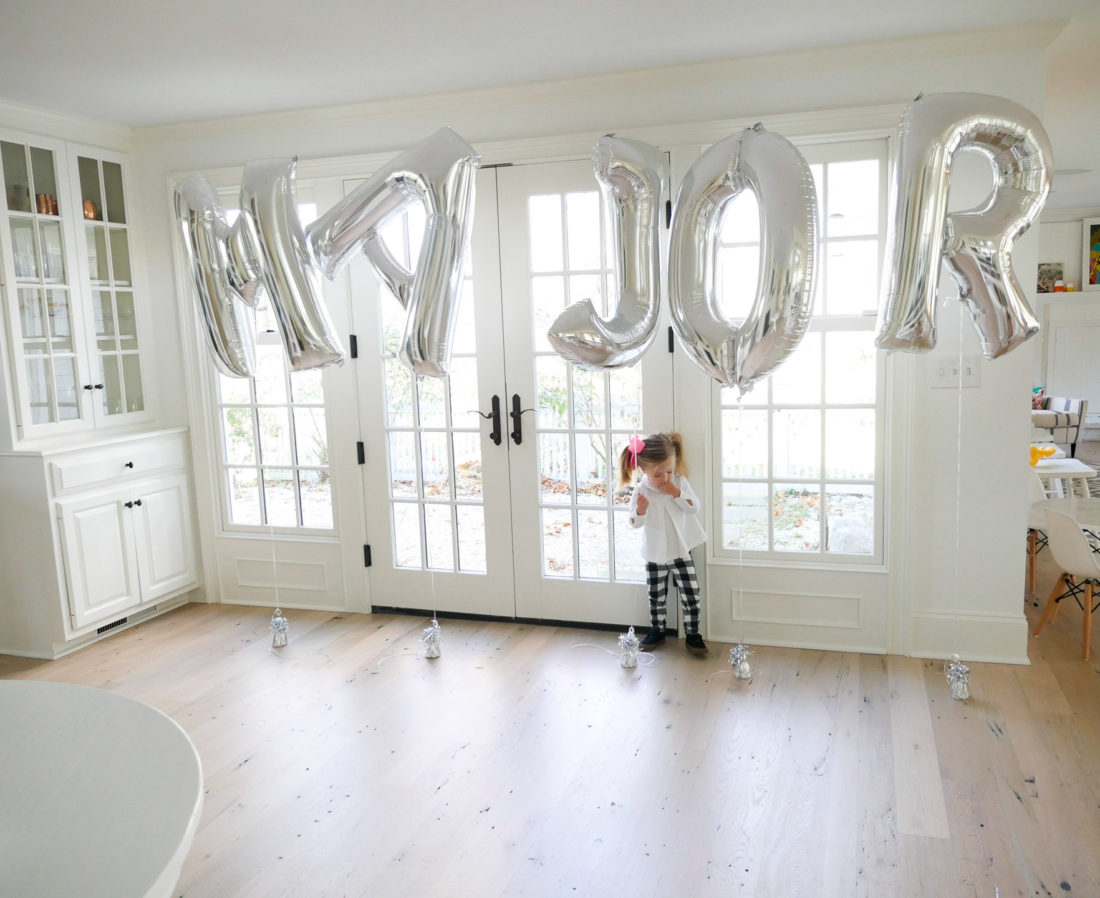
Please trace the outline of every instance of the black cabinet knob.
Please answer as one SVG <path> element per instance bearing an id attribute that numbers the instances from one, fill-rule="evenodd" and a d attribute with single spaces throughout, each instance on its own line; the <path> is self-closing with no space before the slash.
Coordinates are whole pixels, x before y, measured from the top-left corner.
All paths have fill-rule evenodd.
<path id="1" fill-rule="evenodd" d="M 124 464 L 125 467 L 133 469 L 134 465 L 133 461 L 129 461 L 125 463 Z"/>
<path id="2" fill-rule="evenodd" d="M 124 504 L 126 508 L 132 508 L 134 504 L 132 501 L 128 501 L 124 503 Z"/>
<path id="3" fill-rule="evenodd" d="M 134 505 L 139 506 L 143 505 L 142 504 L 142 499 L 137 499 L 139 500 L 134 500 Z"/>

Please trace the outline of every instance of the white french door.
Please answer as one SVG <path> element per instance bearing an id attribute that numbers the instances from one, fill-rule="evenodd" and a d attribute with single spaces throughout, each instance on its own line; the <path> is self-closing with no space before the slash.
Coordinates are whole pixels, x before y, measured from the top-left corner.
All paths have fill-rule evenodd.
<path id="1" fill-rule="evenodd" d="M 590 159 L 483 169 L 478 176 L 477 215 L 448 379 L 414 378 L 393 355 L 404 321 L 399 305 L 379 288 L 371 275 L 361 273 L 353 282 L 354 310 L 365 338 L 360 347 L 360 416 L 367 443 L 365 479 L 368 538 L 372 547 L 371 590 L 373 605 L 545 620 L 624 624 L 649 620 L 639 536 L 626 521 L 627 494 L 615 490 L 616 460 L 631 433 L 672 427 L 672 367 L 664 339 L 657 342 L 638 365 L 612 373 L 588 372 L 571 367 L 552 350 L 544 334 L 557 314 L 570 303 L 588 297 L 606 315 L 617 294 L 606 223 Z M 395 254 L 414 258 L 421 223 L 416 212 L 385 236 Z M 499 444 L 494 438 L 494 398 L 499 409 Z"/>

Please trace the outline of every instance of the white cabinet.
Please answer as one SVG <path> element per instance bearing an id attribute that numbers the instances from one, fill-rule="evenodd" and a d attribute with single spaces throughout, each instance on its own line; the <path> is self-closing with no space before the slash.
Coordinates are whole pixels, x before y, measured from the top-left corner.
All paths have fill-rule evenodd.
<path id="1" fill-rule="evenodd" d="M 174 606 L 200 584 L 192 506 L 186 429 L 178 428 L 119 436 L 76 447 L 0 452 L 0 477 L 6 502 L 0 521 L 0 653 L 54 658 L 114 628 Z"/>
<path id="2" fill-rule="evenodd" d="M 127 211 L 123 156 L 109 152 L 26 135 L 0 133 L 4 225 L 0 229 L 5 329 L 8 333 L 13 429 L 7 442 L 11 443 L 144 420 L 150 417 L 139 336 L 140 288 L 136 288 L 131 215 Z"/>
<path id="3" fill-rule="evenodd" d="M 73 624 L 79 628 L 117 616 L 133 608 L 146 605 L 171 592 L 194 585 L 197 578 L 187 478 L 181 473 L 152 480 L 137 482 L 108 491 L 59 501 L 58 506 Z"/>

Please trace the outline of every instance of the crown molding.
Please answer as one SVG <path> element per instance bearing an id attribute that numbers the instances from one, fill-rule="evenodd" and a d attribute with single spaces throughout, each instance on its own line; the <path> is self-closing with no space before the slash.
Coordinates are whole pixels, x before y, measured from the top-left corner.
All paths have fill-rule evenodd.
<path id="1" fill-rule="evenodd" d="M 1079 223 L 1086 219 L 1100 217 L 1100 207 L 1082 207 L 1080 208 L 1064 208 L 1044 209 L 1040 216 L 1040 224 L 1045 223 L 1074 222 Z"/>
<path id="2" fill-rule="evenodd" d="M 143 145 L 155 145 L 179 140 L 301 127 L 333 127 L 343 125 L 361 125 L 364 120 L 430 115 L 449 119 L 458 111 L 531 104 L 546 100 L 581 99 L 662 88 L 667 90 L 699 84 L 802 73 L 815 77 L 823 68 L 838 68 L 875 63 L 895 63 L 904 58 L 945 58 L 1012 50 L 1046 48 L 1065 27 L 1066 21 L 1048 21 L 986 30 L 945 33 L 867 43 L 852 43 L 814 50 L 750 56 L 555 80 L 387 99 L 245 116 L 226 117 L 138 128 L 134 133 Z"/>
<path id="3" fill-rule="evenodd" d="M 120 151 L 130 151 L 133 145 L 134 131 L 130 127 L 95 121 L 90 119 L 0 100 L 0 121 L 6 126 L 67 141 L 75 141 Z"/>
<path id="4" fill-rule="evenodd" d="M 626 128 L 539 137 L 490 141 L 475 146 L 482 166 L 515 163 L 546 162 L 589 157 L 596 140 L 605 133 L 617 133 L 665 149 L 678 146 L 707 146 L 759 122 L 797 144 L 884 138 L 892 134 L 908 100 L 899 100 L 896 104 L 811 111 L 769 116 L 756 116 L 640 128 Z M 398 147 L 387 151 L 297 160 L 296 180 L 301 186 L 316 180 L 335 178 L 350 180 L 367 177 L 408 147 Z M 243 165 L 201 170 L 201 174 L 215 189 L 235 187 L 240 184 Z M 194 170 L 173 172 L 169 181 L 176 183 Z"/>

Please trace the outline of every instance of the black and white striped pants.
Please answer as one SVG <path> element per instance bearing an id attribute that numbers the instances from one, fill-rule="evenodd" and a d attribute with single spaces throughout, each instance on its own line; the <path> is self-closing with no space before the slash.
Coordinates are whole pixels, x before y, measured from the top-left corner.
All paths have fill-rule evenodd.
<path id="1" fill-rule="evenodd" d="M 646 563 L 652 628 L 664 630 L 666 625 L 668 581 L 672 577 L 679 592 L 683 610 L 684 630 L 687 635 L 698 633 L 699 621 L 699 588 L 695 567 L 691 556 L 679 558 L 668 564 Z"/>

